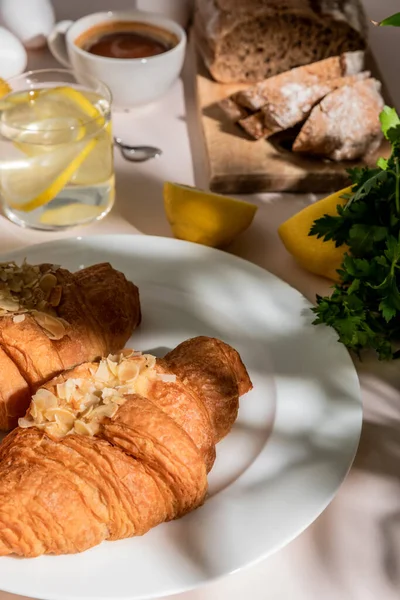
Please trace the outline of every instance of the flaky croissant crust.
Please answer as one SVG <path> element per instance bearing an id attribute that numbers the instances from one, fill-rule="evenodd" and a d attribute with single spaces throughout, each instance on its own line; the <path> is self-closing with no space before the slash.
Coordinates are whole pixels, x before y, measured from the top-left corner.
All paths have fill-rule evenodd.
<path id="1" fill-rule="evenodd" d="M 6 437 L 0 448 L 0 555 L 14 554 L 30 557 L 45 553 L 62 554 L 83 551 L 106 540 L 115 540 L 142 534 L 160 523 L 179 517 L 203 504 L 207 491 L 207 473 L 212 467 L 215 456 L 215 444 L 230 430 L 237 416 L 239 396 L 250 390 L 252 385 L 246 370 L 236 351 L 216 338 L 199 337 L 186 341 L 153 364 L 151 374 L 139 387 L 143 395 L 133 393 L 126 395 L 112 418 L 104 417 L 95 436 L 74 433 L 55 439 L 36 426 L 18 428 Z M 91 380 L 100 364 L 86 363 L 54 379 L 44 387 L 47 392 L 65 397 L 64 384 L 72 378 L 76 381 Z M 110 390 L 115 383 L 107 380 L 101 388 Z M 104 398 L 112 398 L 113 392 L 109 391 Z"/>
<path id="2" fill-rule="evenodd" d="M 0 280 L 0 430 L 9 430 L 16 426 L 18 417 L 23 416 L 29 404 L 32 393 L 41 385 L 55 375 L 73 366 L 116 351 L 124 346 L 141 319 L 139 295 L 137 287 L 107 263 L 101 263 L 81 270 L 75 273 L 48 264 L 29 268 L 38 269 L 36 291 L 41 294 L 40 284 L 43 278 L 48 278 L 44 285 L 45 293 L 39 296 L 37 302 L 24 303 L 23 294 L 28 291 L 34 276 L 30 270 L 26 278 L 29 284 L 25 285 L 22 275 L 22 289 L 9 295 L 10 285 L 18 290 L 18 280 L 13 272 L 9 281 Z M 3 266 L 0 275 L 11 268 Z M 21 306 L 17 309 L 11 304 L 20 302 Z"/>

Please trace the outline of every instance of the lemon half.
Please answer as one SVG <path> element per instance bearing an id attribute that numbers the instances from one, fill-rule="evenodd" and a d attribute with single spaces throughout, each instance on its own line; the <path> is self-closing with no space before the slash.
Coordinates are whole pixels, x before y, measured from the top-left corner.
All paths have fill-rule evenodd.
<path id="1" fill-rule="evenodd" d="M 292 255 L 299 265 L 308 271 L 335 281 L 339 281 L 339 276 L 337 272 L 343 262 L 344 254 L 349 250 L 346 245 L 336 247 L 332 240 L 325 241 L 314 236 L 308 236 L 314 221 L 325 215 L 337 215 L 337 205 L 343 205 L 348 201 L 342 196 L 350 193 L 353 188 L 349 187 L 337 192 L 308 206 L 282 224 L 278 230 L 279 235 L 288 252 Z"/>
<path id="2" fill-rule="evenodd" d="M 166 181 L 164 185 L 164 203 L 165 211 L 175 237 L 181 239 L 214 247 L 223 247 L 232 242 L 235 238 L 249 227 L 258 208 L 254 205 L 246 202 L 221 195 L 203 191 L 195 188 Z"/>

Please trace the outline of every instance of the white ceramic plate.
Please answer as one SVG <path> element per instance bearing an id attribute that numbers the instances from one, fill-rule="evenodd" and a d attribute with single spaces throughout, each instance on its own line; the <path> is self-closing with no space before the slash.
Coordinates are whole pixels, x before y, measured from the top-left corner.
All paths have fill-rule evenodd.
<path id="1" fill-rule="evenodd" d="M 349 355 L 330 328 L 311 326 L 312 315 L 308 303 L 297 291 L 262 269 L 228 254 L 201 246 L 166 238 L 122 235 L 79 238 L 32 247 L 12 255 L 13 259 L 27 258 L 31 263 L 52 262 L 73 270 L 107 260 L 140 287 L 144 323 L 131 339 L 131 346 L 161 355 L 187 338 L 198 335 L 216 336 L 231 344 L 240 352 L 254 385 L 254 390 L 242 399 L 239 418 L 232 432 L 218 447 L 218 458 L 210 477 L 210 497 L 204 506 L 178 521 L 161 525 L 142 537 L 116 542 L 107 542 L 81 555 L 27 559 L 0 558 L 0 589 L 45 600 L 111 599 L 128 598 L 137 600 L 157 597 L 188 590 L 253 563 L 281 548 L 308 527 L 331 501 L 352 463 L 361 431 L 362 413 L 358 380 Z"/>

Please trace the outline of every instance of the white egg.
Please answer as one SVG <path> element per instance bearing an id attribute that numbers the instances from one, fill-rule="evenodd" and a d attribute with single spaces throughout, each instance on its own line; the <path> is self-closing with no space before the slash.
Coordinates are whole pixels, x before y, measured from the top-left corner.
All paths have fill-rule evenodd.
<path id="1" fill-rule="evenodd" d="M 27 53 L 21 41 L 12 33 L 3 27 L 0 27 L 0 78 L 7 79 L 24 72 L 27 64 Z"/>
<path id="2" fill-rule="evenodd" d="M 26 47 L 31 48 L 37 48 L 45 45 L 47 37 L 50 33 L 54 26 L 55 20 L 54 12 L 52 4 L 50 0 L 0 0 L 0 21 L 21 40 Z"/>

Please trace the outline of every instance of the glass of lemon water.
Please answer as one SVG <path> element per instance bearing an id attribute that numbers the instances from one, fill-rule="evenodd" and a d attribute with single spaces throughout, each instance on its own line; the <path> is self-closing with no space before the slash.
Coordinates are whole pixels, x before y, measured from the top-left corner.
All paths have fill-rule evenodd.
<path id="1" fill-rule="evenodd" d="M 48 69 L 26 73 L 8 81 L 10 90 L 0 98 L 0 192 L 3 211 L 9 219 L 20 226 L 44 230 L 65 229 L 103 218 L 112 209 L 115 193 L 113 158 L 113 141 L 111 127 L 111 93 L 105 84 L 88 75 L 76 75 L 71 71 L 60 69 Z"/>

